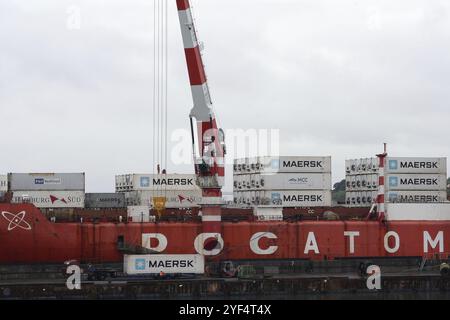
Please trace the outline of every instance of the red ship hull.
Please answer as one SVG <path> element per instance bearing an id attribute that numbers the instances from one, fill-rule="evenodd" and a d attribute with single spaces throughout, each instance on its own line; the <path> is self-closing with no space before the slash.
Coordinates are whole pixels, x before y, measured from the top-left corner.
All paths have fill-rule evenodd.
<path id="1" fill-rule="evenodd" d="M 311 259 L 320 260 L 342 258 L 388 257 L 419 257 L 438 254 L 442 258 L 447 258 L 446 253 L 450 245 L 450 221 L 406 221 L 384 224 L 379 222 L 365 221 L 302 221 L 298 222 L 223 222 L 221 236 L 224 242 L 219 254 L 210 257 L 221 260 L 288 259 Z M 35 206 L 24 204 L 18 205 L 0 204 L 0 264 L 21 263 L 57 263 L 73 259 L 85 262 L 121 262 L 124 256 L 118 249 L 117 245 L 120 238 L 127 244 L 141 246 L 143 234 L 155 234 L 162 235 L 168 240 L 163 253 L 172 254 L 192 254 L 198 252 L 195 243 L 202 231 L 202 223 L 172 223 L 168 222 L 156 223 L 51 223 Z M 158 240 L 154 240 L 151 246 L 158 246 Z"/>

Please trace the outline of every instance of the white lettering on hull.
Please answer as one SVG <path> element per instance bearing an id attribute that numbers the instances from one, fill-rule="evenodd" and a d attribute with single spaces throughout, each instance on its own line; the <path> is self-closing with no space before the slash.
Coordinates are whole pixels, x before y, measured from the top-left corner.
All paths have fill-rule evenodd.
<path id="1" fill-rule="evenodd" d="M 308 235 L 304 252 L 304 254 L 309 254 L 310 251 L 314 251 L 315 254 L 319 254 L 320 253 L 317 242 L 315 236 L 314 232 L 309 232 Z"/>
<path id="2" fill-rule="evenodd" d="M 439 231 L 434 241 L 428 231 L 424 231 L 423 238 L 424 243 L 424 247 L 423 249 L 424 253 L 428 253 L 429 251 L 429 247 L 430 245 L 432 249 L 435 249 L 438 245 L 439 243 L 439 252 L 442 253 L 444 252 L 444 233 L 443 231 Z"/>
<path id="3" fill-rule="evenodd" d="M 270 246 L 266 249 L 262 249 L 259 245 L 259 243 L 260 239 L 264 238 L 273 239 L 277 239 L 277 237 L 275 234 L 268 232 L 259 232 L 254 234 L 251 238 L 250 243 L 250 247 L 252 251 L 256 254 L 261 255 L 269 255 L 273 254 L 278 250 L 278 246 Z"/>
<path id="4" fill-rule="evenodd" d="M 197 236 L 194 242 L 194 246 L 197 253 L 202 255 L 209 256 L 214 256 L 220 254 L 224 247 L 224 242 L 221 234 L 219 233 L 202 233 Z M 212 239 L 210 238 L 214 238 L 217 240 L 219 245 L 215 248 L 211 250 L 208 250 L 204 248 L 205 242 L 207 239 Z"/>
<path id="5" fill-rule="evenodd" d="M 399 250 L 400 246 L 400 239 L 399 235 L 395 232 L 394 231 L 390 231 L 385 234 L 384 241 L 384 245 L 386 252 L 391 253 L 391 254 L 395 253 Z M 395 241 L 395 245 L 392 247 L 389 246 L 389 240 L 392 236 L 393 237 Z"/>
<path id="6" fill-rule="evenodd" d="M 164 235 L 160 233 L 152 233 L 148 234 L 142 234 L 142 247 L 161 253 L 165 250 L 166 250 L 168 243 L 167 237 Z M 158 245 L 154 247 L 152 247 L 151 243 L 151 239 L 155 239 L 158 241 Z"/>
<path id="7" fill-rule="evenodd" d="M 345 231 L 344 234 L 344 236 L 349 237 L 349 252 L 350 254 L 354 254 L 355 252 L 355 237 L 359 237 L 360 234 L 359 231 Z"/>

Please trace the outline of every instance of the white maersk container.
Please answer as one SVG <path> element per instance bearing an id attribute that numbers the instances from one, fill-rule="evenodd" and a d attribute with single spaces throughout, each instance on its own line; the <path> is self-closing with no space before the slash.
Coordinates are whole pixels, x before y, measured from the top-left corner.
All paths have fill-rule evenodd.
<path id="1" fill-rule="evenodd" d="M 120 175 L 116 176 L 116 192 L 139 191 L 151 191 L 168 190 L 172 191 L 179 190 L 198 190 L 200 189 L 196 183 L 196 175 L 169 174 L 165 175 L 141 174 L 128 174 L 126 175 Z"/>
<path id="2" fill-rule="evenodd" d="M 324 174 L 312 173 L 280 173 L 278 174 L 262 174 L 257 176 L 261 190 L 331 190 L 331 174 L 329 173 Z"/>
<path id="3" fill-rule="evenodd" d="M 332 197 L 331 194 L 331 190 L 322 191 L 322 190 L 293 191 L 284 190 L 273 190 L 269 191 L 260 191 L 256 197 L 260 199 L 260 205 L 274 206 L 279 207 L 320 207 L 331 206 Z"/>
<path id="4" fill-rule="evenodd" d="M 386 189 L 391 191 L 394 190 L 439 190 L 444 191 L 447 187 L 447 179 L 446 175 L 440 174 L 389 174 L 387 178 Z"/>
<path id="5" fill-rule="evenodd" d="M 84 191 L 14 191 L 12 201 L 14 203 L 21 203 L 26 202 L 34 204 L 38 208 L 84 208 L 85 202 L 85 195 Z"/>
<path id="6" fill-rule="evenodd" d="M 0 175 L 0 192 L 4 192 L 8 191 L 8 179 L 7 175 Z"/>
<path id="7" fill-rule="evenodd" d="M 247 173 L 288 173 L 327 173 L 331 172 L 331 157 L 315 157 L 293 156 L 283 156 L 279 157 L 260 157 L 247 159 L 248 163 L 248 167 Z"/>
<path id="8" fill-rule="evenodd" d="M 156 254 L 154 255 L 124 255 L 124 273 L 129 275 L 152 274 L 160 274 L 161 272 L 165 274 L 203 274 L 205 269 L 205 260 L 203 255 L 168 255 Z"/>
<path id="9" fill-rule="evenodd" d="M 387 201 L 394 203 L 438 203 L 447 201 L 447 191 L 391 191 L 386 194 Z"/>
<path id="10" fill-rule="evenodd" d="M 428 158 L 406 157 L 388 157 L 386 161 L 386 173 L 407 174 L 447 174 L 447 158 Z"/>
<path id="11" fill-rule="evenodd" d="M 10 173 L 8 176 L 11 191 L 74 191 L 85 190 L 85 173 Z"/>
<path id="12" fill-rule="evenodd" d="M 198 207 L 202 200 L 202 192 L 199 188 L 199 190 L 191 190 L 169 191 L 136 191 L 126 192 L 125 195 L 127 205 L 136 206 L 146 206 L 153 207 L 153 197 L 166 197 L 166 208 L 191 208 Z"/>

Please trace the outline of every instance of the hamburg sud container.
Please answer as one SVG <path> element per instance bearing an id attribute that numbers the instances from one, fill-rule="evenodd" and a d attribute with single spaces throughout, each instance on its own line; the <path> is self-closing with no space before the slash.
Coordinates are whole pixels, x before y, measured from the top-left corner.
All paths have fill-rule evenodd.
<path id="1" fill-rule="evenodd" d="M 13 191 L 12 203 L 21 203 L 28 202 L 34 204 L 38 208 L 84 208 L 85 202 L 85 195 L 84 191 L 72 191 Z"/>
<path id="2" fill-rule="evenodd" d="M 447 199 L 447 191 L 391 191 L 387 193 L 387 198 L 389 202 L 398 203 L 436 203 L 445 202 Z"/>
<path id="3" fill-rule="evenodd" d="M 8 191 L 8 180 L 7 175 L 0 175 L 0 192 L 4 192 Z"/>
<path id="4" fill-rule="evenodd" d="M 447 184 L 447 179 L 446 175 L 442 174 L 389 174 L 387 178 L 387 184 L 386 188 L 390 191 L 399 190 L 442 190 L 442 191 L 446 190 Z"/>
<path id="5" fill-rule="evenodd" d="M 316 157 L 282 156 L 280 157 L 263 157 L 251 158 L 249 159 L 250 173 L 296 173 L 300 172 L 305 173 L 331 173 L 331 157 Z"/>
<path id="6" fill-rule="evenodd" d="M 85 199 L 85 207 L 88 208 L 110 209 L 119 208 L 126 208 L 125 195 L 122 193 L 87 193 Z"/>
<path id="7" fill-rule="evenodd" d="M 85 173 L 10 173 L 8 176 L 10 187 L 10 191 L 78 191 L 85 190 Z"/>
<path id="8" fill-rule="evenodd" d="M 137 191 L 146 191 L 169 190 L 198 190 L 199 188 L 196 183 L 196 176 L 194 175 L 166 174 L 168 175 L 139 174 L 128 174 L 126 175 L 122 175 L 116 176 L 116 192 Z"/>
<path id="9" fill-rule="evenodd" d="M 258 183 L 260 187 L 257 189 L 264 190 L 331 190 L 331 174 L 329 173 L 322 174 L 318 173 L 279 173 L 277 174 L 264 174 L 256 175 L 255 179 Z"/>
<path id="10" fill-rule="evenodd" d="M 140 206 L 153 206 L 153 197 L 166 197 L 166 208 L 191 208 L 198 207 L 202 200 L 202 192 L 199 188 L 198 190 L 190 190 L 168 191 L 136 191 L 126 192 L 125 195 L 127 205 Z"/>
<path id="11" fill-rule="evenodd" d="M 447 174 L 447 158 L 422 158 L 400 157 L 388 157 L 387 160 L 387 165 L 386 169 L 387 173 L 410 174 Z"/>
<path id="12" fill-rule="evenodd" d="M 327 191 L 321 190 L 295 191 L 281 190 L 272 190 L 268 191 L 261 191 L 257 193 L 257 198 L 260 198 L 260 205 L 266 205 L 284 207 L 318 207 L 331 206 L 332 198 L 330 189 Z"/>

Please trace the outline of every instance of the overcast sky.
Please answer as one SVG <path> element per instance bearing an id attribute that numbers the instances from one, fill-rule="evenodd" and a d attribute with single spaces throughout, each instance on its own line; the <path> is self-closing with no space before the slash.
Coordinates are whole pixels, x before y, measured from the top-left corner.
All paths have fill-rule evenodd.
<path id="1" fill-rule="evenodd" d="M 388 142 L 390 154 L 394 156 L 450 156 L 450 2 L 446 0 L 352 0 L 228 0 L 194 0 L 199 35 L 205 46 L 205 61 L 216 110 L 224 129 L 280 129 L 281 155 L 332 155 L 334 182 L 344 177 L 344 159 L 370 157 L 381 150 L 383 142 Z M 38 0 L 0 0 L 0 119 L 1 123 L 0 172 L 87 172 L 87 192 L 114 191 L 114 174 L 152 172 L 153 0 Z M 192 104 L 176 7 L 172 0 L 169 9 L 169 131 L 182 128 L 188 130 L 188 115 Z M 73 7 L 80 10 L 80 29 L 67 28 Z M 170 165 L 170 172 L 192 173 L 191 165 Z M 227 191 L 231 190 L 232 173 L 229 169 Z"/>

